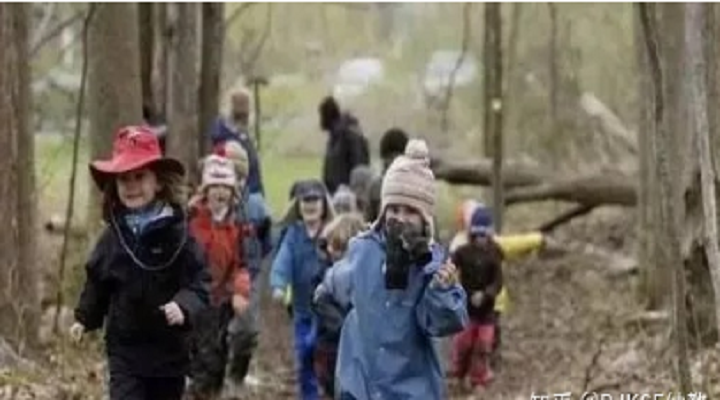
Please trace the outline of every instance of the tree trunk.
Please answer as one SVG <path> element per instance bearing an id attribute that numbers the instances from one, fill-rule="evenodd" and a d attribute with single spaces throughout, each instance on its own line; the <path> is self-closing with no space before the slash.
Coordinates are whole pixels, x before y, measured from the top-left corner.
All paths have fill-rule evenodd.
<path id="1" fill-rule="evenodd" d="M 720 322 L 720 256 L 718 246 L 716 192 L 716 178 L 714 170 L 709 128 L 708 109 L 707 65 L 705 52 L 705 45 L 707 41 L 704 16 L 713 11 L 709 7 L 696 3 L 686 3 L 685 8 L 686 15 L 685 32 L 686 59 L 688 71 L 686 76 L 687 82 L 689 112 L 691 131 L 695 145 L 695 156 L 691 159 L 699 161 L 700 179 L 702 202 L 703 245 L 713 287 L 715 316 L 715 326 Z M 716 328 L 720 333 L 720 327 Z"/>
<path id="2" fill-rule="evenodd" d="M 551 131 L 556 135 L 560 133 L 559 110 L 559 73 L 558 66 L 557 21 L 557 5 L 553 3 L 547 3 L 550 22 L 550 30 L 548 42 L 548 64 L 549 86 L 549 95 L 551 126 Z M 553 154 L 560 154 L 556 151 L 553 151 Z"/>
<path id="3" fill-rule="evenodd" d="M 168 23 L 167 14 L 168 3 L 153 3 L 154 23 L 156 27 L 153 39 L 154 44 L 153 65 L 151 75 L 151 81 L 154 104 L 154 109 L 159 117 L 163 120 L 167 118 L 167 114 L 168 68 L 168 44 L 172 35 L 171 28 Z"/>
<path id="4" fill-rule="evenodd" d="M 0 8 L 0 93 L 4 97 L 0 104 L 0 190 L 0 224 L 5 231 L 0 237 L 0 262 L 3 272 L 0 276 L 0 336 L 9 338 L 21 348 L 26 344 L 32 345 L 36 344 L 38 321 L 39 300 L 37 295 L 39 291 L 35 259 L 37 234 L 35 216 L 37 212 L 34 172 L 34 137 L 29 129 L 30 91 L 30 69 L 28 51 L 29 5 L 2 3 Z"/>
<path id="5" fill-rule="evenodd" d="M 502 32 L 501 3 L 485 3 L 484 64 L 484 85 L 485 89 L 484 106 L 484 129 L 486 137 L 491 137 L 490 146 L 493 163 L 493 209 L 496 232 L 501 232 L 502 228 L 503 207 L 504 201 L 502 174 L 503 160 L 503 120 L 502 116 L 503 100 L 503 81 Z"/>
<path id="6" fill-rule="evenodd" d="M 200 91 L 199 102 L 199 112 L 198 141 L 200 156 L 210 152 L 210 136 L 206 134 L 213 120 L 219 113 L 220 84 L 222 61 L 222 53 L 224 42 L 224 3 L 202 3 L 202 46 Z"/>
<path id="7" fill-rule="evenodd" d="M 677 356 L 677 369 L 679 380 L 679 388 L 682 394 L 689 393 L 691 384 L 689 371 L 685 273 L 681 247 L 682 221 L 681 214 L 682 192 L 677 190 L 677 182 L 670 165 L 681 160 L 671 151 L 673 147 L 671 132 L 683 127 L 679 124 L 675 125 L 665 123 L 670 120 L 678 122 L 683 120 L 682 115 L 678 118 L 665 118 L 665 96 L 663 88 L 672 86 L 667 84 L 674 76 L 664 76 L 660 63 L 660 55 L 667 56 L 673 52 L 660 51 L 654 38 L 658 37 L 655 17 L 654 4 L 638 4 L 646 45 L 652 70 L 654 101 L 654 121 L 658 126 L 656 132 L 656 149 L 659 188 L 660 192 L 661 227 L 664 232 L 662 246 L 667 247 L 667 268 L 673 270 L 673 327 Z M 672 113 L 683 114 L 682 107 L 667 108 Z M 663 18 L 671 16 L 670 9 L 663 9 Z M 679 30 L 669 30 L 670 27 L 662 26 L 667 32 L 679 34 Z M 678 60 L 667 59 L 669 65 Z M 683 94 L 680 90 L 679 95 Z"/>
<path id="8" fill-rule="evenodd" d="M 123 125 L 138 124 L 142 122 L 142 90 L 138 41 L 137 7 L 135 3 L 100 3 L 96 7 L 90 26 L 88 38 L 89 69 L 88 74 L 88 111 L 90 118 L 91 155 L 93 159 L 110 157 L 114 132 Z M 88 222 L 89 234 L 95 234 L 101 220 L 100 203 L 100 193 L 91 181 L 89 193 L 91 197 L 89 203 Z"/>
<path id="9" fill-rule="evenodd" d="M 661 261 L 658 256 L 663 247 L 657 245 L 660 236 L 658 232 L 659 210 L 657 199 L 659 195 L 657 184 L 655 150 L 655 134 L 657 127 L 654 123 L 653 115 L 652 80 L 650 76 L 651 72 L 641 24 L 639 9 L 635 7 L 634 14 L 635 45 L 636 47 L 639 97 L 642 102 L 640 107 L 638 145 L 639 149 L 637 189 L 638 197 L 638 211 L 637 236 L 639 241 L 638 246 L 638 259 L 642 281 L 641 297 L 649 310 L 658 310 L 669 308 L 669 284 L 662 284 L 669 282 L 668 273 L 661 268 L 667 264 Z"/>
<path id="10" fill-rule="evenodd" d="M 137 3 L 138 11 L 138 24 L 140 57 L 140 69 L 141 77 L 143 106 L 147 108 L 150 112 L 150 119 L 154 120 L 158 114 L 155 108 L 155 103 L 153 94 L 152 79 L 154 55 L 155 36 L 154 7 L 154 3 Z"/>
<path id="11" fill-rule="evenodd" d="M 199 77 L 197 65 L 198 59 L 198 32 L 197 19 L 199 7 L 197 3 L 173 3 L 168 5 L 171 12 L 168 16 L 171 20 L 173 34 L 169 49 L 170 82 L 168 120 L 168 127 L 170 134 L 167 140 L 167 153 L 184 163 L 188 171 L 188 178 L 191 183 L 198 182 L 197 165 L 199 157 L 197 133 L 198 125 L 198 83 Z"/>

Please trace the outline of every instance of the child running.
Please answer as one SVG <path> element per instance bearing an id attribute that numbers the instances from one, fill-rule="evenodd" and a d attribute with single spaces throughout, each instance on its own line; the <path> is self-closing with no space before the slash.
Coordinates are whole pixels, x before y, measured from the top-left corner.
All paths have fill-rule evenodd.
<path id="1" fill-rule="evenodd" d="M 338 398 L 345 400 L 388 399 L 447 399 L 442 368 L 432 339 L 451 335 L 463 330 L 468 320 L 465 292 L 459 284 L 455 266 L 446 260 L 442 247 L 434 241 L 433 214 L 436 198 L 435 179 L 429 167 L 429 156 L 425 142 L 411 139 L 402 155 L 395 159 L 386 172 L 381 189 L 381 207 L 378 219 L 370 230 L 351 240 L 345 257 L 349 272 L 336 277 L 334 295 L 339 304 L 347 304 L 351 307 L 341 331 L 336 378 Z M 350 290 L 337 290 L 338 285 Z"/>
<path id="2" fill-rule="evenodd" d="M 201 314 L 195 328 L 191 374 L 192 382 L 190 392 L 193 399 L 202 400 L 217 399 L 222 389 L 228 362 L 241 362 L 242 357 L 235 354 L 229 357 L 230 351 L 238 349 L 227 345 L 238 339 L 228 334 L 228 328 L 231 320 L 235 317 L 245 317 L 249 306 L 250 288 L 250 279 L 242 245 L 247 231 L 236 219 L 236 206 L 239 200 L 235 167 L 229 159 L 211 155 L 203 161 L 202 180 L 199 195 L 191 201 L 190 212 L 190 229 L 196 239 L 204 249 L 212 277 L 211 294 L 211 307 Z M 231 364 L 231 371 L 239 369 Z"/>
<path id="3" fill-rule="evenodd" d="M 490 356 L 493 350 L 494 338 L 496 324 L 494 311 L 495 299 L 502 286 L 502 253 L 499 247 L 492 241 L 476 240 L 485 230 L 484 225 L 471 225 L 469 231 L 470 239 L 468 243 L 458 246 L 453 255 L 453 260 L 459 269 L 461 282 L 467 294 L 467 306 L 471 324 L 453 338 L 452 367 L 450 375 L 463 383 L 468 374 L 470 378 L 470 383 L 477 393 L 481 393 L 487 386 L 493 378 L 490 366 Z M 476 224 L 480 221 L 473 220 Z"/>
<path id="4" fill-rule="evenodd" d="M 86 267 L 87 277 L 75 313 L 76 322 L 70 329 L 71 338 L 78 343 L 85 333 L 99 329 L 104 325 L 109 374 L 109 396 L 111 400 L 180 400 L 184 394 L 185 380 L 189 365 L 189 349 L 186 345 L 191 325 L 207 305 L 209 280 L 202 252 L 188 232 L 180 186 L 185 170 L 180 162 L 162 156 L 157 137 L 148 128 L 130 126 L 119 129 L 115 137 L 112 159 L 92 161 L 90 171 L 95 184 L 103 193 L 103 215 L 107 224 L 93 250 Z"/>
<path id="5" fill-rule="evenodd" d="M 334 284 L 335 279 L 346 272 L 347 266 L 346 260 L 343 258 L 350 240 L 365 229 L 365 223 L 359 215 L 349 214 L 343 214 L 336 217 L 324 230 L 320 249 L 327 261 L 318 278 L 319 283 L 315 291 L 313 307 L 318 318 L 317 341 L 315 355 L 315 370 L 325 395 L 329 398 L 334 398 L 334 378 L 341 327 L 348 311 L 347 304 L 341 305 L 334 300 L 335 295 L 331 290 L 348 290 Z"/>
<path id="6" fill-rule="evenodd" d="M 324 227 L 334 216 L 331 201 L 324 185 L 319 180 L 309 180 L 296 183 L 292 189 L 293 200 L 283 221 L 285 228 L 272 266 L 270 280 L 274 298 L 281 301 L 285 299 L 288 290 L 292 290 L 292 309 L 300 398 L 304 400 L 317 400 L 319 396 L 317 380 L 313 366 L 313 356 L 315 341 L 316 322 L 311 306 L 313 294 L 313 282 L 320 271 L 321 263 L 317 248 L 318 239 Z"/>

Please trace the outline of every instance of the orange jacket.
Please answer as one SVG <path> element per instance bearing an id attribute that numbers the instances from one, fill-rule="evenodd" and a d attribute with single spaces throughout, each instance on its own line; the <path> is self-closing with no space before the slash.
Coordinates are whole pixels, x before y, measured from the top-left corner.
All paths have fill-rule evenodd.
<path id="1" fill-rule="evenodd" d="M 211 303 L 216 306 L 230 300 L 232 295 L 237 294 L 249 299 L 250 287 L 250 280 L 246 262 L 241 256 L 243 251 L 242 243 L 245 231 L 234 215 L 229 215 L 223 223 L 213 221 L 211 212 L 204 201 L 199 201 L 191 205 L 189 227 L 192 235 L 204 250 L 208 267 L 212 278 L 211 289 Z"/>

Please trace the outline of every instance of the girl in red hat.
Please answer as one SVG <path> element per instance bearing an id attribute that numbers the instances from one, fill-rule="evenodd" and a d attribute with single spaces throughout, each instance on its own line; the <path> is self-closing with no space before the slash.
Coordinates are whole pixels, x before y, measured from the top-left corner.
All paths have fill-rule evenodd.
<path id="1" fill-rule="evenodd" d="M 92 252 L 86 268 L 87 278 L 75 312 L 76 323 L 71 327 L 71 338 L 78 343 L 86 332 L 97 330 L 104 325 L 109 374 L 109 392 L 111 400 L 180 400 L 183 396 L 189 364 L 188 336 L 191 324 L 208 303 L 210 278 L 205 266 L 203 254 L 196 242 L 189 236 L 180 188 L 185 170 L 180 162 L 162 156 L 157 137 L 146 127 L 127 126 L 117 132 L 111 159 L 94 161 L 89 165 L 93 180 L 104 195 L 103 216 L 107 224 Z"/>

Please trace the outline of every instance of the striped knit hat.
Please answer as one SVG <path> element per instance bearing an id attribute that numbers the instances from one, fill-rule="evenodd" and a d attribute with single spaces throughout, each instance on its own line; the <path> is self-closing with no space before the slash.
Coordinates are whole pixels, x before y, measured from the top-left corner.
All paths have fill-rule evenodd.
<path id="1" fill-rule="evenodd" d="M 418 211 L 426 221 L 431 229 L 430 231 L 434 232 L 433 222 L 434 208 L 436 201 L 436 188 L 434 175 L 430 168 L 429 151 L 424 140 L 412 139 L 407 144 L 404 154 L 395 159 L 387 170 L 382 182 L 381 195 L 381 211 L 380 215 L 384 215 L 387 206 L 392 204 L 408 206 Z"/>
<path id="2" fill-rule="evenodd" d="M 249 171 L 249 160 L 248 155 L 241 143 L 235 140 L 229 140 L 224 143 L 218 145 L 214 150 L 214 154 L 230 159 L 234 164 L 239 178 L 247 178 Z"/>

